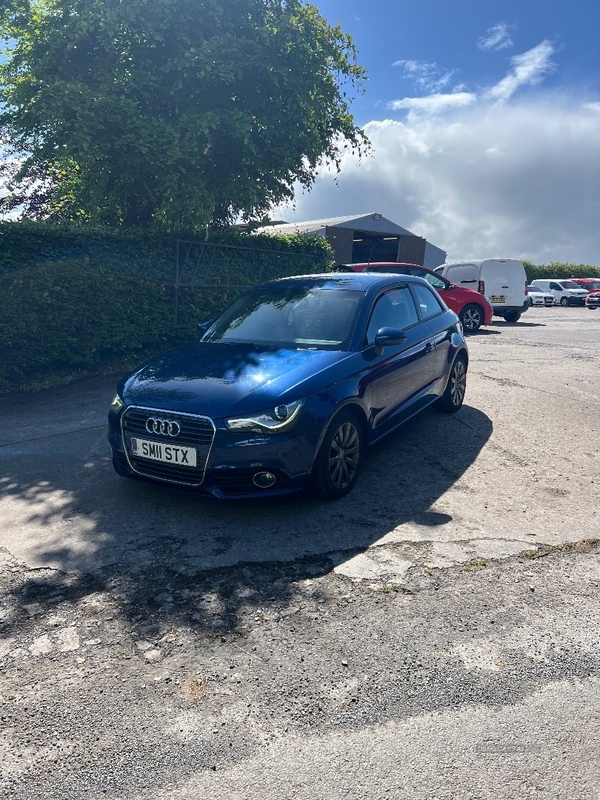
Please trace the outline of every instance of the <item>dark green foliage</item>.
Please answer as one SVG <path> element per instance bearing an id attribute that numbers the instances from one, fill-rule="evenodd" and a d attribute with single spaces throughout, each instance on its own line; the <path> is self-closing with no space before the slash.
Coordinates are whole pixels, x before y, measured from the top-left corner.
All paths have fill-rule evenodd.
<path id="1" fill-rule="evenodd" d="M 175 304 L 174 281 L 176 237 L 121 234 L 37 223 L 0 223 L 0 338 L 0 390 L 58 384 L 78 375 L 114 368 L 125 368 L 196 334 L 194 330 L 175 330 L 173 325 Z M 250 236 L 230 233 L 220 235 L 218 243 L 245 248 L 228 250 L 227 274 L 218 273 L 213 290 L 190 292 L 185 311 L 191 324 L 216 315 L 242 291 L 243 286 L 290 274 L 326 271 L 334 261 L 327 241 L 317 237 Z M 266 252 L 260 247 L 283 252 L 281 256 Z"/>
<path id="2" fill-rule="evenodd" d="M 538 279 L 555 278 L 560 279 L 590 277 L 591 278 L 600 278 L 600 267 L 590 265 L 565 262 L 551 262 L 547 264 L 540 265 L 536 265 L 528 261 L 523 261 L 525 268 L 528 282 Z"/>
<path id="3" fill-rule="evenodd" d="M 43 262 L 22 270 L 14 270 L 4 282 L 4 290 L 0 299 L 0 314 L 2 334 L 2 378 L 9 383 L 18 383 L 24 379 L 45 375 L 49 372 L 93 371 L 110 364 L 118 365 L 128 359 L 165 346 L 173 339 L 171 292 L 168 287 L 139 275 L 121 272 L 111 267 L 73 259 L 55 262 Z"/>
<path id="4" fill-rule="evenodd" d="M 352 39 L 322 17 L 315 6 L 296 0 L 7 0 L 0 9 L 0 35 L 10 42 L 6 59 L 0 66 L 0 118 L 5 146 L 10 146 L 14 160 L 0 165 L 16 192 L 3 203 L 35 220 L 78 221 L 121 227 L 179 231 L 183 228 L 202 230 L 208 223 L 227 221 L 239 213 L 253 220 L 278 202 L 292 197 L 296 183 L 309 188 L 322 161 L 339 165 L 344 148 L 363 153 L 368 142 L 349 112 L 352 94 L 360 90 L 365 71 L 357 65 Z"/>

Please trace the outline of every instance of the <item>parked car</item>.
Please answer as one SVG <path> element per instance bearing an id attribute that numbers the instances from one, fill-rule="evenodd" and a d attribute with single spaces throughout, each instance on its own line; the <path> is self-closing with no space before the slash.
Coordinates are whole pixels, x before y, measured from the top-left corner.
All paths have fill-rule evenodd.
<path id="1" fill-rule="evenodd" d="M 529 300 L 531 306 L 554 306 L 554 297 L 552 294 L 544 292 L 540 287 L 531 285 L 527 287 L 527 292 Z"/>
<path id="2" fill-rule="evenodd" d="M 153 359 L 121 379 L 109 411 L 108 434 L 115 470 L 121 475 L 200 492 L 220 498 L 242 498 L 279 495 L 309 488 L 324 498 L 335 499 L 347 494 L 355 484 L 366 447 L 382 438 L 424 408 L 432 405 L 444 413 L 459 411 L 466 389 L 468 353 L 460 322 L 427 281 L 411 275 L 327 274 L 285 278 L 260 285 L 240 296 L 215 321 L 202 326 L 202 336 Z"/>
<path id="3" fill-rule="evenodd" d="M 592 310 L 595 310 L 600 304 L 600 279 L 596 278 L 572 278 L 573 281 L 578 284 L 581 288 L 586 289 L 589 293 L 585 300 L 585 305 Z"/>
<path id="4" fill-rule="evenodd" d="M 579 287 L 585 289 L 590 292 L 596 292 L 600 291 L 600 278 L 573 278 L 569 280 L 571 280 L 576 283 L 577 283 Z"/>
<path id="5" fill-rule="evenodd" d="M 487 296 L 493 308 L 493 315 L 503 317 L 507 322 L 516 323 L 530 306 L 527 294 L 527 280 L 524 266 L 521 261 L 510 259 L 491 259 L 454 262 L 441 265 L 435 269 L 436 273 L 441 274 L 453 283 L 462 287 L 474 289 Z"/>
<path id="6" fill-rule="evenodd" d="M 596 292 L 590 292 L 585 299 L 585 304 L 588 309 L 594 310 L 600 306 L 600 291 Z"/>
<path id="7" fill-rule="evenodd" d="M 538 287 L 543 291 L 553 295 L 555 304 L 563 306 L 576 305 L 584 305 L 588 291 L 582 288 L 574 281 L 562 279 L 534 279 L 530 285 Z"/>
<path id="8" fill-rule="evenodd" d="M 408 263 L 382 262 L 362 263 L 347 264 L 338 266 L 338 270 L 351 270 L 357 272 L 363 272 L 414 275 L 424 278 L 436 289 L 448 307 L 458 315 L 466 333 L 476 332 L 483 325 L 488 325 L 492 323 L 493 309 L 487 297 L 471 289 L 467 289 L 453 284 L 447 279 L 431 270 L 422 266 Z"/>

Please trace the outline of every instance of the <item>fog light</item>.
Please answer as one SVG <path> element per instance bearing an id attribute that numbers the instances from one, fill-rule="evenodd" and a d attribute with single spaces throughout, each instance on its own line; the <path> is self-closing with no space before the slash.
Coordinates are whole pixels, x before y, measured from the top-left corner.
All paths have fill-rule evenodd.
<path id="1" fill-rule="evenodd" d="M 273 473 L 267 472 L 259 472 L 253 476 L 253 482 L 258 488 L 265 489 L 269 488 L 274 485 L 276 481 L 276 477 Z"/>

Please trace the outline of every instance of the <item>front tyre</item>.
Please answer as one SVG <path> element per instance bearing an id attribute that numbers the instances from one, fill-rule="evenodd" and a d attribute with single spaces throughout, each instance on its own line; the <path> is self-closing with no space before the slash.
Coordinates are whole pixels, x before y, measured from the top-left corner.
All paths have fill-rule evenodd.
<path id="1" fill-rule="evenodd" d="M 464 356 L 459 355 L 453 363 L 444 394 L 436 401 L 435 406 L 437 410 L 446 413 L 455 413 L 460 409 L 463 403 L 466 389 L 467 369 L 467 363 Z"/>
<path id="2" fill-rule="evenodd" d="M 560 301 L 560 305 L 564 307 L 568 306 L 569 304 L 569 302 L 567 298 L 566 297 L 562 297 Z"/>
<path id="3" fill-rule="evenodd" d="M 483 323 L 483 313 L 481 308 L 475 304 L 468 304 L 460 313 L 459 318 L 462 324 L 465 333 L 474 333 L 480 328 Z"/>
<path id="4" fill-rule="evenodd" d="M 331 422 L 326 432 L 317 456 L 315 464 L 314 491 L 321 497 L 332 500 L 340 498 L 350 492 L 356 482 L 362 458 L 363 448 L 363 436 L 360 424 L 352 413 L 343 410 Z"/>

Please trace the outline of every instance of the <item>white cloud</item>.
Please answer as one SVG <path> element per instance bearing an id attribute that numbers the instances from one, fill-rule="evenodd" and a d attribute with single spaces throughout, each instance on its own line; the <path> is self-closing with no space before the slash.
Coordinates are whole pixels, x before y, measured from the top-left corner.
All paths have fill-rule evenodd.
<path id="1" fill-rule="evenodd" d="M 519 88 L 525 85 L 535 85 L 541 82 L 543 77 L 556 69 L 550 57 L 555 53 L 555 47 L 546 39 L 540 44 L 526 52 L 511 58 L 511 71 L 496 84 L 481 91 L 479 95 L 471 91 L 466 91 L 464 86 L 455 86 L 453 91 L 445 93 L 438 92 L 418 97 L 408 97 L 388 102 L 387 109 L 395 111 L 407 110 L 409 115 L 436 115 L 447 112 L 449 109 L 471 107 L 478 99 L 503 104 L 509 101 Z M 412 76 L 426 88 L 425 84 L 432 81 L 437 65 L 426 62 L 410 61 L 398 61 L 395 65 L 401 65 L 406 73 Z M 447 73 L 447 78 L 451 77 L 452 73 Z"/>
<path id="2" fill-rule="evenodd" d="M 443 70 L 438 67 L 436 63 L 413 60 L 401 60 L 394 62 L 393 66 L 401 68 L 404 76 L 412 80 L 416 85 L 425 90 L 433 92 L 438 92 L 449 84 L 456 73 L 456 70 Z"/>
<path id="3" fill-rule="evenodd" d="M 517 101 L 514 96 L 520 86 L 538 84 L 554 67 L 551 60 L 556 48 L 546 41 L 511 60 L 511 71 L 493 87 L 478 92 L 458 91 L 392 101 L 388 108 L 408 111 L 405 120 L 373 120 L 364 127 L 373 145 L 373 153 L 361 162 L 351 155 L 344 156 L 339 175 L 324 169 L 311 192 L 300 193 L 293 208 L 276 209 L 276 216 L 293 221 L 377 211 L 448 252 L 448 258 L 521 257 L 541 264 L 556 260 L 600 265 L 600 137 L 596 134 L 600 102 L 548 93 L 524 94 Z M 419 74 L 419 62 L 408 68 Z"/>
<path id="4" fill-rule="evenodd" d="M 479 39 L 477 45 L 481 50 L 488 51 L 496 51 L 514 46 L 510 34 L 511 27 L 502 21 L 489 28 L 485 35 Z"/>
<path id="5" fill-rule="evenodd" d="M 476 95 L 468 92 L 457 92 L 448 94 L 434 94 L 422 97 L 405 98 L 400 100 L 393 101 L 388 104 L 389 110 L 401 110 L 405 109 L 431 115 L 445 111 L 451 108 L 463 108 L 473 104 L 476 100 Z"/>
<path id="6" fill-rule="evenodd" d="M 522 54 L 515 56 L 511 59 L 512 71 L 503 78 L 499 83 L 487 90 L 485 97 L 502 102 L 507 102 L 522 85 L 534 85 L 540 82 L 545 75 L 553 71 L 555 67 L 551 60 L 555 50 L 554 46 L 548 41 L 543 41 L 542 43 Z"/>
<path id="7" fill-rule="evenodd" d="M 365 129 L 373 145 L 373 155 L 359 163 L 355 157 L 346 156 L 336 181 L 332 172 L 323 172 L 311 192 L 298 195 L 294 211 L 278 210 L 277 215 L 290 221 L 376 211 L 448 251 L 448 258 L 479 257 L 522 257 L 541 263 L 556 260 L 600 264 L 600 146 L 596 115 L 565 98 L 544 96 L 532 104 L 514 102 L 503 106 L 487 103 L 449 110 L 445 117 L 371 121 Z"/>

